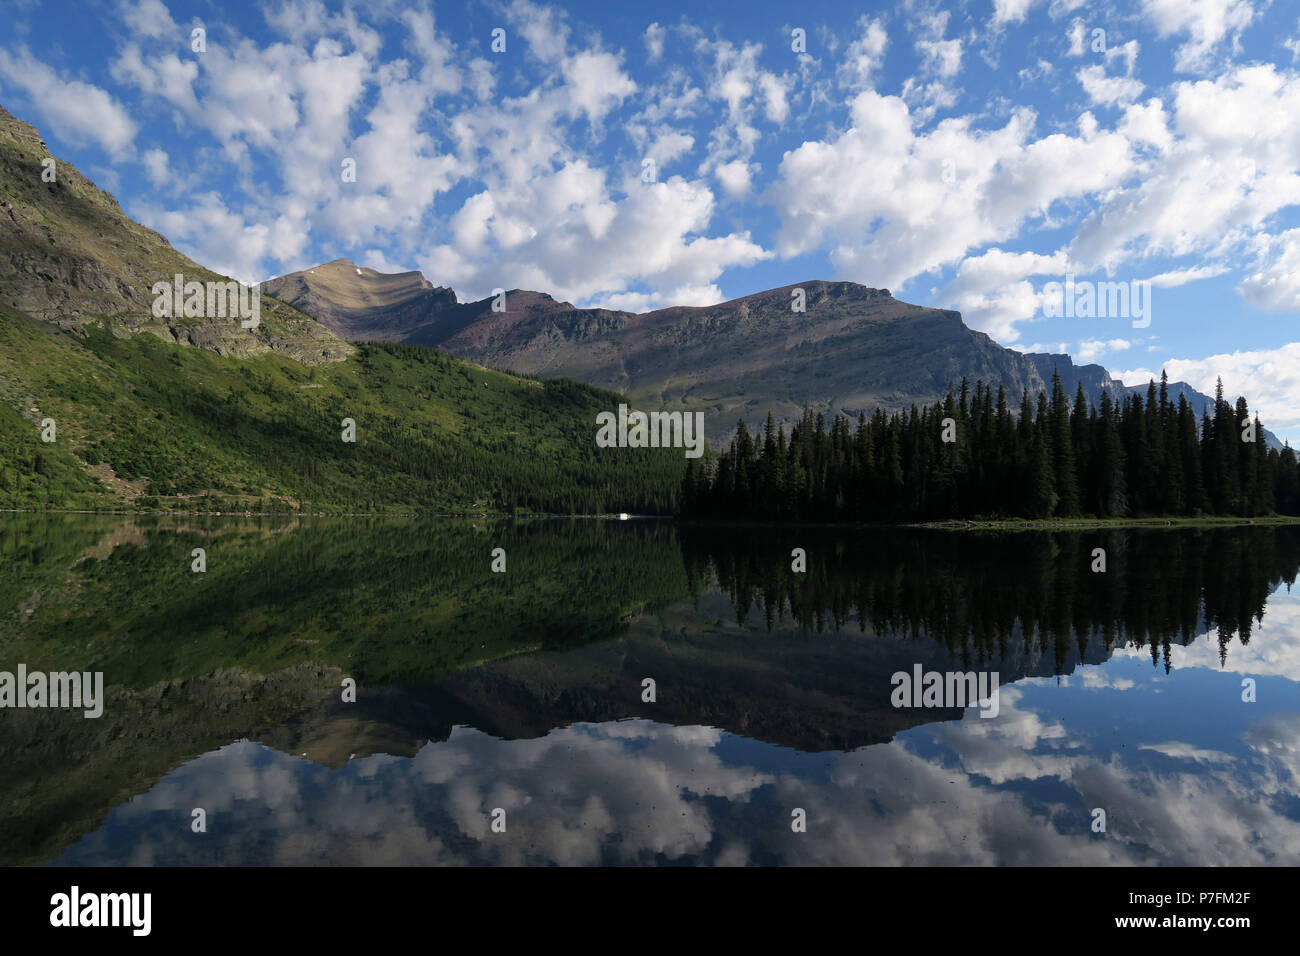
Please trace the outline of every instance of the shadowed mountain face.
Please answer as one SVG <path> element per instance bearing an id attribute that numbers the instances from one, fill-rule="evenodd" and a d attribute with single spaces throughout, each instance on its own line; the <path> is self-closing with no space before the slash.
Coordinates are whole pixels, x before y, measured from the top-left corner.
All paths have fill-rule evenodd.
<path id="1" fill-rule="evenodd" d="M 646 406 L 706 410 L 706 429 L 713 440 L 729 435 L 739 418 L 758 423 L 770 411 L 779 422 L 796 422 L 805 408 L 853 416 L 882 407 L 890 411 L 933 402 L 963 379 L 1005 386 L 1010 404 L 1018 403 L 1022 390 L 1047 391 L 1056 370 L 1071 400 L 1080 383 L 1089 401 L 1098 404 L 1104 391 L 1118 397 L 1147 386 L 1126 387 L 1097 364 L 1077 366 L 1068 355 L 1026 354 L 1002 347 L 985 334 L 965 327 L 958 312 L 908 305 L 885 291 L 849 282 L 810 281 L 706 307 L 672 307 L 642 314 L 576 307 L 539 292 L 512 290 L 498 297 L 458 305 L 451 290 L 435 289 L 417 273 L 383 276 L 342 260 L 265 283 L 266 291 L 306 311 L 353 340 L 369 336 L 432 346 L 485 365 L 542 376 L 563 376 L 621 391 Z M 359 305 L 386 283 L 412 291 L 392 305 Z M 1186 393 L 1199 415 L 1211 400 L 1183 383 L 1171 383 L 1171 394 Z M 794 311 L 796 289 L 803 291 L 805 312 Z M 343 314 L 352 332 L 330 323 Z"/>
<path id="2" fill-rule="evenodd" d="M 89 324 L 106 323 L 115 336 L 147 331 L 168 342 L 211 350 L 221 355 L 245 357 L 272 352 L 312 365 L 342 360 L 355 350 L 303 312 L 270 298 L 263 302 L 258 328 L 243 329 L 238 318 L 156 318 L 152 313 L 154 284 L 181 274 L 186 282 L 229 282 L 227 278 L 202 267 L 172 248 L 161 235 L 129 219 L 112 196 L 101 190 L 69 164 L 53 159 L 36 129 L 0 110 L 0 305 L 79 333 Z"/>

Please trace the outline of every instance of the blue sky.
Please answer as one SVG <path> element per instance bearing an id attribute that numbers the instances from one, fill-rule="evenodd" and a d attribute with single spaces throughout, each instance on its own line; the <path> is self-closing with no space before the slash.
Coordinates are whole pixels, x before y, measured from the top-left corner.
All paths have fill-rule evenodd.
<path id="1" fill-rule="evenodd" d="M 973 0 L 967 3 L 529 3 L 224 3 L 136 0 L 42 3 L 9 0 L 0 52 L 0 104 L 40 128 L 52 150 L 116 195 L 126 211 L 211 268 L 254 281 L 344 256 L 382 270 L 417 269 L 468 299 L 502 288 L 535 288 L 577 303 L 640 310 L 671 304 L 703 304 L 817 277 L 854 280 L 917 303 L 960 309 L 970 325 L 1019 350 L 1067 351 L 1135 382 L 1163 369 L 1207 392 L 1221 375 L 1230 393 L 1246 394 L 1270 427 L 1296 443 L 1300 431 L 1300 11 L 1277 0 L 1144 0 L 1122 4 L 1034 0 Z M 1150 325 L 1136 328 L 1130 316 L 1045 317 L 1046 291 L 1070 274 L 1082 281 L 1152 282 Z"/>

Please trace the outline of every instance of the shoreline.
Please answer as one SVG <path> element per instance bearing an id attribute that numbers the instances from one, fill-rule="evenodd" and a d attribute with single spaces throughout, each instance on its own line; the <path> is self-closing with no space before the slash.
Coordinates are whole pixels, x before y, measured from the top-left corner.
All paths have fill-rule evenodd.
<path id="1" fill-rule="evenodd" d="M 819 528 L 849 530 L 900 529 L 958 531 L 1044 531 L 1146 528 L 1175 528 L 1300 525 L 1300 516 L 1286 515 L 1254 516 L 1157 516 L 1122 518 L 991 518 L 947 519 L 942 521 L 885 523 L 877 522 L 767 521 L 753 519 L 686 519 L 668 515 L 609 513 L 579 514 L 484 512 L 299 512 L 182 511 L 117 509 L 22 509 L 4 508 L 0 514 L 71 515 L 133 517 L 313 518 L 514 519 L 599 519 L 629 521 L 670 521 L 681 526 L 735 528 Z"/>
<path id="2" fill-rule="evenodd" d="M 1175 528 L 1273 525 L 1277 526 L 1300 525 L 1300 516 L 1284 515 L 1250 517 L 1226 516 L 1201 516 L 1110 518 L 1061 518 L 1039 519 L 1013 518 L 985 519 L 947 519 L 942 521 L 885 523 L 861 522 L 825 522 L 807 521 L 793 522 L 746 520 L 678 519 L 677 524 L 702 527 L 809 528 L 846 529 L 896 529 L 962 531 L 998 530 L 1003 531 L 1042 530 L 1086 530 L 1112 528 Z"/>

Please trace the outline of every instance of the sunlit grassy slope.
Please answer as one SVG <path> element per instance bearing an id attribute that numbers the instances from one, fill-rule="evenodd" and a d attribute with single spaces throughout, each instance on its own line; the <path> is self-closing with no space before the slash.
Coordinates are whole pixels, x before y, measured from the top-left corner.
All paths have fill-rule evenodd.
<path id="1" fill-rule="evenodd" d="M 158 508 L 180 510 L 274 510 L 466 512 L 515 510 L 566 513 L 671 511 L 684 462 L 682 450 L 596 448 L 596 412 L 617 407 L 620 396 L 570 381 L 543 381 L 485 369 L 413 346 L 362 346 L 347 360 L 309 367 L 274 353 L 241 359 L 174 345 L 148 334 L 115 337 L 107 329 L 84 325 L 78 335 L 0 308 L 0 508 Z M 41 421 L 55 420 L 56 442 L 41 441 Z M 342 441 L 344 418 L 355 421 L 356 443 Z"/>

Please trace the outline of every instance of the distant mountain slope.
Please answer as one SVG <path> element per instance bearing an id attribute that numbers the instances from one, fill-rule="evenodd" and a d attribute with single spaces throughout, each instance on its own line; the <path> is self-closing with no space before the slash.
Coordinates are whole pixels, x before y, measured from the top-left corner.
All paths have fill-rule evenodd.
<path id="1" fill-rule="evenodd" d="M 456 297 L 450 289 L 435 288 L 418 272 L 387 274 L 359 267 L 344 257 L 317 267 L 263 283 L 262 292 L 296 305 L 342 338 L 352 341 L 415 341 L 426 317 L 456 304 Z"/>
<path id="2" fill-rule="evenodd" d="M 1097 364 L 1078 365 L 1066 354 L 1026 354 L 997 345 L 990 337 L 965 326 L 959 313 L 907 304 L 885 291 L 853 283 L 813 280 L 702 308 L 672 307 L 642 314 L 576 307 L 539 292 L 512 290 L 505 294 L 503 311 L 494 311 L 494 298 L 458 304 L 454 292 L 441 288 L 400 312 L 376 304 L 365 316 L 350 312 L 348 321 L 391 340 L 431 345 L 484 365 L 539 375 L 565 376 L 623 392 L 645 406 L 707 410 L 706 429 L 714 443 L 730 434 L 739 417 L 755 424 L 771 412 L 779 422 L 796 422 L 805 407 L 852 416 L 882 407 L 890 411 L 933 402 L 963 378 L 1004 386 L 1014 407 L 1025 389 L 1033 395 L 1049 389 L 1053 372 L 1058 373 L 1071 400 L 1081 383 L 1090 402 L 1098 404 L 1104 391 L 1115 397 L 1146 391 L 1146 383 L 1126 386 Z M 385 278 L 412 286 L 416 272 L 386 278 L 343 261 L 338 285 L 311 281 L 311 270 L 272 281 L 264 287 L 324 321 L 344 306 L 352 308 Z M 1199 415 L 1213 400 L 1181 382 L 1171 384 L 1171 395 L 1186 394 Z M 805 312 L 792 311 L 793 293 L 803 289 Z"/>

